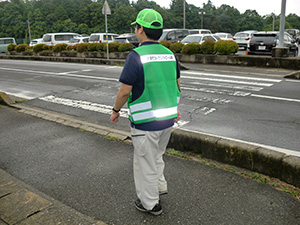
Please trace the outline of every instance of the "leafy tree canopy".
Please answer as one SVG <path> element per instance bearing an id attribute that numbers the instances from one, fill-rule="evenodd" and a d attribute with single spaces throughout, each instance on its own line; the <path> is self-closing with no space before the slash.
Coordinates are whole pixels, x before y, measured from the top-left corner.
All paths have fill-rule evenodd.
<path id="1" fill-rule="evenodd" d="M 10 1 L 0 1 L 0 37 L 11 36 L 20 39 L 28 38 L 28 23 L 30 26 L 31 38 L 41 38 L 44 33 L 53 32 L 76 32 L 82 34 L 89 34 L 97 32 L 105 32 L 105 18 L 101 11 L 105 0 L 10 0 Z M 280 15 L 269 15 L 261 16 L 254 10 L 247 10 L 242 14 L 235 8 L 231 6 L 223 4 L 218 8 L 214 6 L 213 1 L 209 0 L 203 4 L 202 8 L 186 3 L 186 29 L 201 29 L 201 15 L 198 13 L 204 10 L 203 21 L 204 28 L 209 29 L 213 32 L 228 32 L 233 34 L 239 31 L 246 30 L 272 30 L 274 19 L 275 30 L 279 30 Z M 161 13 L 164 19 L 164 28 L 183 28 L 183 0 L 172 0 L 170 3 L 170 8 L 162 8 L 156 2 L 149 0 L 138 0 L 133 2 L 132 0 L 107 0 L 113 14 L 108 15 L 108 31 L 112 33 L 124 33 L 133 32 L 133 28 L 130 24 L 134 21 L 137 14 L 142 8 L 152 8 Z M 291 14 L 286 17 L 286 28 L 291 28 L 300 29 L 300 17 L 295 14 Z"/>

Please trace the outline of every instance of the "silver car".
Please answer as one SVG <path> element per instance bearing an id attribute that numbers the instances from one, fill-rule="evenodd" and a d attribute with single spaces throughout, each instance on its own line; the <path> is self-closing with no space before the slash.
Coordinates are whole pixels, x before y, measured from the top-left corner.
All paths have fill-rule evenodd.
<path id="1" fill-rule="evenodd" d="M 233 39 L 239 46 L 239 48 L 243 48 L 246 49 L 250 41 L 253 36 L 253 34 L 257 33 L 257 31 L 252 30 L 250 31 L 245 31 L 239 32 L 234 35 Z"/>
<path id="2" fill-rule="evenodd" d="M 180 41 L 184 44 L 193 43 L 195 42 L 201 44 L 207 40 L 212 40 L 216 42 L 221 39 L 217 36 L 212 34 L 192 34 L 187 36 L 183 39 Z"/>

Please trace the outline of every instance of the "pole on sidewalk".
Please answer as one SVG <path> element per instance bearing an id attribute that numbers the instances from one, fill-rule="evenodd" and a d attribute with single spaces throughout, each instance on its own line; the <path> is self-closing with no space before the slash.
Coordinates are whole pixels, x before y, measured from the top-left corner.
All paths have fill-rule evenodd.
<path id="1" fill-rule="evenodd" d="M 284 34 L 285 22 L 285 18 L 286 4 L 286 0 L 282 0 L 281 10 L 280 23 L 279 38 L 279 47 L 281 48 L 283 47 L 284 39 Z"/>
<path id="2" fill-rule="evenodd" d="M 106 43 L 107 55 L 107 59 L 109 59 L 109 53 L 108 40 L 108 36 L 107 21 L 107 15 L 111 15 L 111 11 L 109 6 L 107 2 L 107 0 L 105 0 L 102 10 L 102 14 L 106 15 L 105 16 L 105 22 L 106 38 Z"/>

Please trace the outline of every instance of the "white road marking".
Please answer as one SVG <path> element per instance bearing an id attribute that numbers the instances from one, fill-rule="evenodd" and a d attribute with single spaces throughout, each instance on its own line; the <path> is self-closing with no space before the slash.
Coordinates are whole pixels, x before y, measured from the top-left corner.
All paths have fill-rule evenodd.
<path id="1" fill-rule="evenodd" d="M 292 79 L 285 79 L 285 81 L 289 82 L 293 82 L 298 83 L 300 82 L 300 80 Z"/>
<path id="2" fill-rule="evenodd" d="M 201 88 L 197 88 L 181 86 L 182 91 L 183 90 L 186 90 L 202 92 L 216 94 L 221 94 L 233 96 L 241 96 L 243 97 L 251 95 L 251 93 L 249 92 L 236 91 L 232 91 L 221 89 L 215 89 Z"/>
<path id="3" fill-rule="evenodd" d="M 206 86 L 219 87 L 223 88 L 238 89 L 252 91 L 260 91 L 264 89 L 260 87 L 248 86 L 242 85 L 226 84 L 210 83 L 196 82 L 192 82 L 189 84 L 200 85 Z"/>
<path id="4" fill-rule="evenodd" d="M 267 82 L 278 82 L 278 83 L 282 81 L 283 80 L 277 79 L 270 79 L 264 78 L 248 77 L 240 76 L 224 75 L 211 73 L 195 72 L 185 71 L 180 72 L 183 74 L 197 75 L 204 76 L 216 77 L 231 78 L 238 79 L 249 80 L 253 80 Z"/>
<path id="5" fill-rule="evenodd" d="M 54 95 L 49 95 L 51 96 L 42 97 L 38 99 L 49 102 L 68 106 L 92 111 L 98 112 L 111 115 L 112 110 L 112 106 L 101 104 L 80 100 L 76 100 L 64 98 L 55 97 Z M 120 114 L 121 117 L 128 118 L 128 109 L 121 109 Z M 179 127 L 184 125 L 188 123 L 188 121 L 179 121 L 178 123 L 174 124 L 174 127 Z"/>
<path id="6" fill-rule="evenodd" d="M 119 80 L 114 78 L 100 77 L 84 75 L 76 74 L 58 73 L 53 72 L 41 71 L 26 70 L 10 68 L 6 68 L 2 67 L 0 69 L 9 71 L 24 72 L 30 73 L 45 74 L 53 76 L 61 76 L 70 77 L 85 78 L 89 79 L 104 80 L 116 81 L 118 82 Z"/>
<path id="7" fill-rule="evenodd" d="M 270 83 L 266 83 L 254 82 L 250 82 L 234 80 L 218 79 L 203 77 L 198 77 L 186 76 L 182 76 L 179 78 L 188 79 L 204 80 L 211 81 L 221 82 L 230 83 L 243 84 L 250 85 L 261 86 L 270 87 L 274 84 Z"/>
<path id="8" fill-rule="evenodd" d="M 268 96 L 253 94 L 251 94 L 251 97 L 254 97 L 263 98 L 277 100 L 283 101 L 296 102 L 300 102 L 300 99 L 296 99 L 284 98 L 280 97 Z"/>

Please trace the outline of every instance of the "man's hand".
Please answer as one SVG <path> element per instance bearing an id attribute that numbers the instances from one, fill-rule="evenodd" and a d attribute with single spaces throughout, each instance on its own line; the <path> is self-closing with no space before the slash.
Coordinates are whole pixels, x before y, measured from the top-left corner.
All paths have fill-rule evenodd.
<path id="1" fill-rule="evenodd" d="M 118 120 L 120 113 L 117 113 L 113 111 L 110 118 L 111 123 L 114 124 L 117 122 L 118 122 Z"/>
<path id="2" fill-rule="evenodd" d="M 181 114 L 179 110 L 178 111 L 177 115 L 178 113 L 177 118 L 174 119 L 174 122 L 177 123 L 181 118 Z"/>

